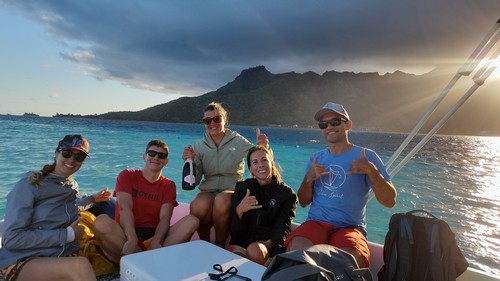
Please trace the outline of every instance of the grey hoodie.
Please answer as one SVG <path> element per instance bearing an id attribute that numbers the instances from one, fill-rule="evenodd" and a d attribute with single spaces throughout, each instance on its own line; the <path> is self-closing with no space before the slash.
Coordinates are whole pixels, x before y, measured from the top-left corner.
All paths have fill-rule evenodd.
<path id="1" fill-rule="evenodd" d="M 197 141 L 192 145 L 195 152 L 196 185 L 201 182 L 199 189 L 203 191 L 216 192 L 230 189 L 234 190 L 236 182 L 243 180 L 245 168 L 245 164 L 244 160 L 248 151 L 254 145 L 238 133 L 227 128 L 225 134 L 219 146 L 216 146 L 208 132 L 205 132 L 203 139 Z M 203 175 L 204 179 L 201 181 Z"/>
<path id="2" fill-rule="evenodd" d="M 7 196 L 7 202 L 3 227 L 4 231 L 0 251 L 0 269 L 5 268 L 22 258 L 30 256 L 48 256 L 52 257 L 65 256 L 78 251 L 79 247 L 78 241 L 67 242 L 67 227 L 78 218 L 79 206 L 84 206 L 79 209 L 88 208 L 92 203 L 92 196 L 87 196 L 77 199 L 78 183 L 72 178 L 61 177 L 51 173 L 38 185 L 30 184 L 28 179 L 32 172 L 27 172 Z"/>

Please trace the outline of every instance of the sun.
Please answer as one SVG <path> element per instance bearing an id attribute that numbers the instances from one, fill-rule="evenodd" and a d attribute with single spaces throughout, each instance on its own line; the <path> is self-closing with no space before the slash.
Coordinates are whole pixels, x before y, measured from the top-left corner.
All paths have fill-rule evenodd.
<path id="1" fill-rule="evenodd" d="M 495 80 L 500 79 L 500 63 L 497 58 L 497 61 L 495 65 L 496 65 L 496 67 L 495 71 L 491 74 L 490 78 Z"/>
<path id="2" fill-rule="evenodd" d="M 490 78 L 495 80 L 500 79 L 500 46 L 498 46 L 498 50 L 495 51 L 490 58 L 485 61 L 484 64 L 488 63 L 490 65 L 488 66 L 496 69 L 491 73 Z"/>

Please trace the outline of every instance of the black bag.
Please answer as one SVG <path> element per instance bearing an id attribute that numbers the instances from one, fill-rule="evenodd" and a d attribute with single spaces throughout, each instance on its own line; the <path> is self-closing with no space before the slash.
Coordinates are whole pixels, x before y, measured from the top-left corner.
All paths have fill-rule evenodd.
<path id="1" fill-rule="evenodd" d="M 303 249 L 288 252 L 276 255 L 271 261 L 268 267 L 262 277 L 262 281 L 281 281 L 286 280 L 317 281 L 321 280 L 336 281 L 348 281 L 352 280 L 361 281 L 372 281 L 371 273 L 368 268 L 359 269 L 355 258 L 350 254 L 338 248 L 325 244 L 323 245 L 316 245 Z"/>
<path id="2" fill-rule="evenodd" d="M 384 265 L 378 273 L 378 281 L 398 281 L 402 280 L 413 281 L 427 280 L 430 281 L 447 281 L 454 280 L 467 269 L 468 264 L 456 243 L 455 236 L 448 224 L 444 221 L 423 210 L 416 210 L 405 213 L 399 213 L 392 215 L 389 225 L 389 230 L 386 236 L 383 251 Z M 416 213 L 422 213 L 428 216 L 420 216 Z"/>

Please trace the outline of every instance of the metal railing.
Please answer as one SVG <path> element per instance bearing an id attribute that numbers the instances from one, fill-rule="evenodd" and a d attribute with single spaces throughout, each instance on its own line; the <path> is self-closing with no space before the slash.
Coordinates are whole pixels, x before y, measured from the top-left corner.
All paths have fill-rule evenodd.
<path id="1" fill-rule="evenodd" d="M 500 18 L 475 49 L 467 60 L 457 71 L 457 72 L 426 111 L 412 130 L 390 158 L 385 165 L 391 178 L 395 176 L 404 166 L 432 137 L 444 124 L 467 100 L 485 81 L 495 70 L 500 64 Z M 441 118 L 434 126 L 413 148 L 392 170 L 390 168 L 408 145 L 415 137 L 431 115 L 461 77 L 468 76 L 473 72 L 475 73 L 472 78 L 473 84 L 469 89 Z M 374 195 L 373 190 L 369 196 L 369 200 L 373 199 Z"/>
<path id="2" fill-rule="evenodd" d="M 442 117 L 426 135 L 414 147 L 389 173 L 391 178 L 398 173 L 403 166 L 416 154 L 445 123 L 487 79 L 500 63 L 500 18 L 491 30 L 487 34 L 474 51 L 466 62 L 460 67 L 455 75 L 443 89 L 439 95 L 424 114 L 416 125 L 399 147 L 393 154 L 386 164 L 387 170 L 391 167 L 402 152 L 414 138 L 430 116 L 456 83 L 462 76 L 468 76 L 475 71 L 472 80 L 474 83 L 469 89 Z"/>

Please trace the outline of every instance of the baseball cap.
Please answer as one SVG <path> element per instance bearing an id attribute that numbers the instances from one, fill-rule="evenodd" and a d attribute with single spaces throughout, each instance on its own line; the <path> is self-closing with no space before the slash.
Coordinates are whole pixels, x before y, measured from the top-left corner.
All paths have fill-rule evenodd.
<path id="1" fill-rule="evenodd" d="M 57 149 L 73 149 L 81 151 L 86 154 L 88 155 L 90 148 L 90 146 L 86 138 L 81 135 L 66 135 L 59 143 Z"/>
<path id="2" fill-rule="evenodd" d="M 315 115 L 314 118 L 316 121 L 320 121 L 321 117 L 325 114 L 329 112 L 334 112 L 339 114 L 346 118 L 348 120 L 350 120 L 349 116 L 347 112 L 344 107 L 340 104 L 335 103 L 331 102 L 329 102 L 324 105 L 322 109 L 318 110 Z"/>

